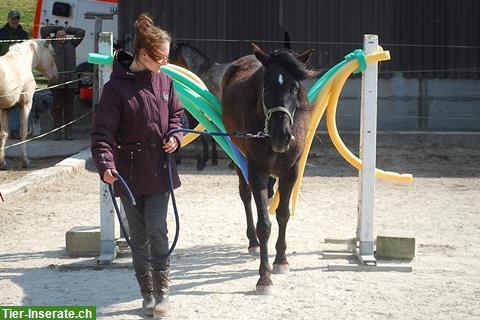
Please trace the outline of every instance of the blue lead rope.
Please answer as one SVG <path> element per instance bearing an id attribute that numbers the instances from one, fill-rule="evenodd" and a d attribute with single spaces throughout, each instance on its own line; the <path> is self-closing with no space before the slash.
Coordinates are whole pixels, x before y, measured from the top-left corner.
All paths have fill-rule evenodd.
<path id="1" fill-rule="evenodd" d="M 169 174 L 169 190 L 172 196 L 172 202 L 175 214 L 176 228 L 175 236 L 172 245 L 166 254 L 162 255 L 158 260 L 163 260 L 170 256 L 176 246 L 178 240 L 180 228 L 179 225 L 179 216 L 173 191 L 173 181 L 171 171 L 171 167 L 169 163 L 171 157 L 167 157 L 167 166 Z M 134 247 L 129 237 L 126 229 L 123 223 L 119 208 L 115 198 L 115 193 L 112 184 L 108 184 L 110 193 L 117 217 L 119 221 L 120 227 L 123 234 L 127 243 L 131 249 L 133 253 L 138 253 Z M 118 180 L 123 189 L 125 190 L 129 199 L 133 206 L 136 206 L 136 202 L 131 190 L 128 185 L 120 174 L 116 173 L 112 175 L 119 179 Z M 149 258 L 145 256 L 145 261 L 149 262 L 153 261 Z"/>

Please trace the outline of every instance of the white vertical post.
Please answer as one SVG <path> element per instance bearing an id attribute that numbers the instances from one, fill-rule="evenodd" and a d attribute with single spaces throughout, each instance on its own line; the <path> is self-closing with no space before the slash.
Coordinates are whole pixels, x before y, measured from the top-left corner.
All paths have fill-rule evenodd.
<path id="1" fill-rule="evenodd" d="M 373 233 L 374 211 L 375 181 L 376 153 L 377 117 L 377 93 L 378 71 L 378 63 L 367 64 L 367 68 L 362 74 L 361 105 L 360 142 L 360 155 L 363 165 L 359 173 L 359 183 L 358 216 L 357 237 L 359 241 L 359 247 L 357 251 L 357 255 L 363 264 L 377 264 L 374 255 L 374 237 Z M 378 35 L 364 35 L 364 52 L 366 55 L 377 51 L 378 43 Z"/>
<path id="2" fill-rule="evenodd" d="M 98 38 L 98 53 L 104 55 L 109 56 L 113 56 L 113 34 L 110 32 L 100 32 Z M 100 98 L 104 85 L 109 81 L 112 70 L 112 66 L 106 65 L 99 65 L 99 84 L 98 93 Z"/>
<path id="3" fill-rule="evenodd" d="M 94 70 L 93 85 L 94 91 L 93 89 L 92 109 L 92 126 L 94 121 L 95 115 L 95 109 L 98 104 L 101 92 L 100 92 L 103 87 L 103 84 L 100 85 L 100 72 L 99 65 L 95 64 L 93 70 Z M 95 53 L 99 52 L 99 36 L 102 30 L 102 17 L 95 17 L 94 36 L 94 51 Z"/>
<path id="4" fill-rule="evenodd" d="M 115 240 L 115 211 L 110 194 L 108 189 L 108 185 L 101 181 L 100 182 L 100 221 L 101 231 L 100 238 L 101 242 L 100 247 L 100 255 L 97 259 L 97 264 L 111 264 L 115 258 L 117 253 L 117 248 Z M 98 39 L 98 53 L 109 56 L 113 55 L 113 34 L 110 32 L 100 32 Z M 99 65 L 98 68 L 98 88 L 94 88 L 98 91 L 98 95 L 100 98 L 103 87 L 110 77 L 112 71 L 112 67 L 107 65 Z"/>

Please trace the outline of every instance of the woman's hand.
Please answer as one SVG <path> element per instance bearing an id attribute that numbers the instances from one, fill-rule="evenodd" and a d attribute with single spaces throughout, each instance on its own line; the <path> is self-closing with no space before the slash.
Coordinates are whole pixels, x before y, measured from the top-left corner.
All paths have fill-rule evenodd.
<path id="1" fill-rule="evenodd" d="M 114 175 L 119 173 L 114 169 L 108 169 L 104 172 L 103 177 L 103 179 L 105 183 L 109 184 L 113 184 L 117 179 Z"/>
<path id="2" fill-rule="evenodd" d="M 166 153 L 171 153 L 175 151 L 178 147 L 178 144 L 176 139 L 172 136 L 171 136 L 167 142 L 164 138 L 164 143 L 163 148 Z"/>

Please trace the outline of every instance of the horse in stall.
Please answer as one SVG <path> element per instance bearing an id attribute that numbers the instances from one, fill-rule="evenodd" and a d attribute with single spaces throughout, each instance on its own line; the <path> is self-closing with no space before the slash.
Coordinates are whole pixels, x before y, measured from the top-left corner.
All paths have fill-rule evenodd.
<path id="1" fill-rule="evenodd" d="M 31 69 L 36 69 L 48 78 L 49 82 L 58 76 L 55 60 L 55 56 L 53 48 L 49 40 L 27 40 L 27 41 L 17 44 L 11 46 L 6 54 L 0 58 L 0 137 L 1 141 L 0 148 L 0 169 L 6 169 L 5 153 L 4 150 L 9 130 L 8 117 L 9 109 L 18 104 L 20 108 L 20 138 L 22 142 L 26 139 L 29 114 L 32 106 L 32 100 L 36 86 L 36 83 Z M 21 148 L 23 167 L 28 167 L 29 161 L 27 155 L 26 144 L 24 143 Z"/>
<path id="2" fill-rule="evenodd" d="M 170 63 L 175 64 L 188 69 L 200 77 L 210 91 L 221 101 L 221 80 L 230 63 L 222 63 L 222 64 L 213 62 L 206 55 L 196 48 L 186 43 L 177 43 L 171 47 L 169 58 Z M 212 164 L 217 165 L 217 151 L 215 142 L 211 137 L 202 135 L 200 138 L 202 142 L 203 149 L 203 153 L 197 152 L 197 170 L 203 170 L 209 157 L 209 143 L 211 140 L 212 146 Z M 190 127 L 194 127 L 199 123 L 188 113 L 186 113 Z"/>
<path id="3" fill-rule="evenodd" d="M 290 271 L 286 255 L 286 229 L 290 214 L 289 206 L 291 193 L 298 175 L 298 162 L 304 148 L 306 132 L 311 110 L 305 91 L 300 81 L 317 77 L 322 72 L 307 69 L 306 64 L 314 50 L 310 49 L 301 54 L 285 49 L 279 49 L 268 55 L 258 45 L 252 44 L 254 55 L 245 56 L 235 61 L 225 73 L 222 82 L 222 109 L 224 125 L 229 132 L 235 131 L 251 133 L 262 131 L 268 134 L 268 138 L 260 139 L 243 139 L 232 137 L 233 141 L 246 156 L 248 164 L 248 184 L 238 168 L 239 184 L 239 192 L 245 208 L 247 221 L 247 236 L 249 240 L 249 252 L 260 251 L 259 279 L 256 286 L 258 294 L 269 293 L 272 286 L 271 275 L 272 271 L 268 257 L 268 242 L 271 231 L 271 224 L 267 209 L 269 197 L 273 195 L 271 191 L 271 175 L 279 178 L 278 184 L 280 200 L 276 213 L 276 217 L 279 227 L 279 232 L 276 244 L 276 255 L 273 265 L 273 273 L 285 273 Z M 257 209 L 258 221 L 255 229 L 252 215 L 251 200 L 252 192 Z"/>

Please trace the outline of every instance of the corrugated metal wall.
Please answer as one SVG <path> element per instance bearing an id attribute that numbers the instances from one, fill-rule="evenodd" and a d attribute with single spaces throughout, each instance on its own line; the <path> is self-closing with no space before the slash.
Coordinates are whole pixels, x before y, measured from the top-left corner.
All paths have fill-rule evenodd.
<path id="1" fill-rule="evenodd" d="M 480 78 L 480 4 L 479 0 L 323 0 L 245 0 L 239 1 L 217 0 L 145 0 L 135 1 L 119 0 L 119 30 L 120 40 L 127 33 L 131 34 L 136 15 L 144 11 L 150 11 L 159 25 L 172 32 L 175 38 L 194 45 L 214 60 L 221 62 L 230 61 L 251 52 L 250 41 L 255 40 L 267 50 L 284 46 L 284 32 L 288 33 L 293 50 L 299 51 L 312 47 L 318 49 L 312 60 L 314 67 L 330 67 L 342 59 L 344 55 L 361 46 L 363 34 L 370 33 L 378 34 L 385 49 L 390 49 L 393 60 L 382 65 L 383 72 L 395 71 L 404 72 L 404 77 L 425 78 Z M 209 41 L 192 39 L 217 39 L 225 41 Z"/>

